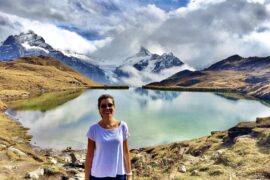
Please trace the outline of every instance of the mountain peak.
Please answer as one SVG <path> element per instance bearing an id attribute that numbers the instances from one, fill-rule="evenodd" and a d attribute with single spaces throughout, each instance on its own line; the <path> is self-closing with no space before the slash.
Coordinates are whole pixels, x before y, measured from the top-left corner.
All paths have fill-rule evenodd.
<path id="1" fill-rule="evenodd" d="M 235 61 L 243 59 L 243 57 L 242 57 L 237 54 L 236 54 L 234 55 L 233 55 L 229 57 L 226 59 L 224 60 L 231 61 Z"/>
<path id="2" fill-rule="evenodd" d="M 171 57 L 174 56 L 172 52 L 168 52 L 170 53 L 164 53 L 160 56 L 164 57 L 171 56 Z"/>
<path id="3" fill-rule="evenodd" d="M 35 33 L 31 30 L 27 31 L 29 32 L 23 33 L 23 32 L 18 35 L 13 36 L 21 43 L 30 42 L 30 44 L 35 42 L 44 43 L 45 43 L 45 40 L 40 36 Z"/>
<path id="4" fill-rule="evenodd" d="M 151 54 L 151 52 L 147 49 L 144 47 L 142 45 L 139 51 L 136 55 L 138 57 L 146 56 L 150 56 Z"/>

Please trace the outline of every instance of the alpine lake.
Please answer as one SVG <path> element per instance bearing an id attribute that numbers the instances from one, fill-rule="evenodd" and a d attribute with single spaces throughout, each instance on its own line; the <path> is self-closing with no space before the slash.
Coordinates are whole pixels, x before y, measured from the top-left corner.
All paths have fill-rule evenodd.
<path id="1" fill-rule="evenodd" d="M 86 134 L 88 130 L 89 126 L 99 121 L 100 117 L 97 106 L 97 100 L 100 95 L 105 94 L 110 94 L 115 97 L 116 108 L 114 116 L 119 120 L 127 122 L 130 134 L 129 141 L 130 148 L 137 148 L 155 145 L 165 144 L 183 140 L 187 140 L 210 135 L 212 131 L 226 130 L 234 126 L 239 122 L 244 121 L 255 121 L 257 117 L 263 117 L 270 116 L 270 107 L 268 103 L 256 100 L 246 99 L 236 94 L 204 92 L 190 92 L 170 91 L 148 90 L 140 88 L 130 88 L 127 90 L 112 90 L 96 89 L 56 92 L 44 94 L 40 96 L 25 100 L 12 101 L 9 105 L 10 108 L 5 113 L 12 118 L 19 121 L 23 126 L 29 128 L 29 134 L 33 135 L 32 144 L 45 148 L 49 148 L 61 150 L 71 146 L 74 149 L 85 149 L 87 144 L 87 139 Z"/>

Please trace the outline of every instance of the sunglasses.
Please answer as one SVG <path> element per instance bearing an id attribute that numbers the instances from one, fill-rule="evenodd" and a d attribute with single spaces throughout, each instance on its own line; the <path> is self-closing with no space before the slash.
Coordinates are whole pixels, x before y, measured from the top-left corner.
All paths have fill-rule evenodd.
<path id="1" fill-rule="evenodd" d="M 107 104 L 104 104 L 100 105 L 100 108 L 105 109 L 108 107 L 109 108 L 113 107 L 113 104 L 111 103 Z"/>

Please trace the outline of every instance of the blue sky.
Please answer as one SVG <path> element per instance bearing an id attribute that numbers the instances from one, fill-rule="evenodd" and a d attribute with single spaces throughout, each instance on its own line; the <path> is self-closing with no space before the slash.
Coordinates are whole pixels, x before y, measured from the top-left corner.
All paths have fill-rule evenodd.
<path id="1" fill-rule="evenodd" d="M 50 0 L 45 1 L 41 0 L 29 0 L 25 1 L 17 0 L 10 1 L 0 0 L 0 41 L 4 41 L 9 35 L 32 30 L 36 33 L 44 38 L 44 40 L 56 49 L 64 51 L 67 50 L 87 55 L 98 59 L 102 59 L 109 63 L 120 63 L 128 57 L 134 55 L 143 45 L 153 53 L 159 54 L 172 52 L 184 62 L 196 68 L 202 68 L 227 57 L 236 54 L 246 57 L 249 56 L 269 56 L 270 46 L 270 0 L 172 0 L 170 1 L 160 0 L 64 0 L 60 1 Z"/>
<path id="2" fill-rule="evenodd" d="M 154 4 L 158 7 L 166 11 L 170 11 L 176 9 L 180 7 L 184 7 L 188 5 L 189 0 L 139 0 L 139 2 L 145 5 L 148 4 Z"/>

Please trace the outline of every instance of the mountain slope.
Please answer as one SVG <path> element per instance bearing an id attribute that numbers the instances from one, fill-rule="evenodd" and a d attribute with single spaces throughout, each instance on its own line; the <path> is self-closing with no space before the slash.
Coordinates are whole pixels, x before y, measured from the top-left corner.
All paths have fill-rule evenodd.
<path id="1" fill-rule="evenodd" d="M 140 51 L 133 56 L 126 59 L 122 65 L 116 68 L 114 72 L 119 80 L 124 83 L 131 85 L 139 86 L 152 81 L 166 78 L 177 72 L 181 70 L 188 69 L 194 70 L 192 68 L 182 62 L 179 58 L 175 57 L 172 53 L 165 53 L 161 55 L 153 54 L 150 51 L 143 47 L 141 47 Z"/>
<path id="2" fill-rule="evenodd" d="M 9 36 L 3 43 L 0 47 L 0 61 L 8 61 L 17 58 L 27 56 L 34 56 L 43 55 L 52 57 L 59 60 L 73 68 L 92 80 L 103 83 L 108 83 L 108 80 L 103 70 L 96 65 L 88 62 L 84 60 L 72 56 L 68 56 L 61 52 L 56 50 L 48 44 L 45 41 L 41 36 L 39 36 L 32 31 L 27 32 L 29 33 L 22 33 L 18 35 L 13 36 Z"/>
<path id="3" fill-rule="evenodd" d="M 203 90 L 216 90 L 229 91 L 241 93 L 250 96 L 263 99 L 270 99 L 270 57 L 253 57 L 245 58 L 235 55 L 228 58 L 218 62 L 205 69 L 201 71 L 196 71 L 192 73 L 188 73 L 180 72 L 178 74 L 186 74 L 186 75 L 177 77 L 177 74 L 162 81 L 148 84 L 147 87 L 172 87 L 181 89 L 186 88 L 184 89 Z"/>
<path id="4" fill-rule="evenodd" d="M 101 86 L 101 84 L 95 82 L 83 76 L 69 67 L 58 61 L 50 57 L 41 56 L 37 57 L 27 57 L 21 58 L 6 62 L 0 62 L 0 72 L 1 76 L 0 81 L 0 99 L 13 98 L 19 96 L 28 96 L 32 93 L 40 93 L 49 91 L 64 90 L 78 88 L 84 88 L 92 86 Z"/>

